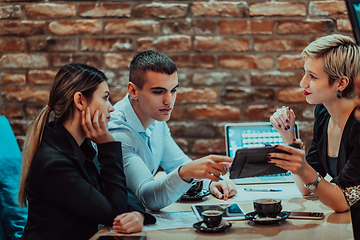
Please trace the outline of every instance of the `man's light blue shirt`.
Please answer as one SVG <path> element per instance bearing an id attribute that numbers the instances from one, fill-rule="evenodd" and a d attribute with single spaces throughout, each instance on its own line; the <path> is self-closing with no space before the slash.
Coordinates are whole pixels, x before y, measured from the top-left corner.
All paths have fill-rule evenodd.
<path id="1" fill-rule="evenodd" d="M 111 133 L 114 137 L 116 141 L 120 141 L 122 145 L 123 160 L 126 179 L 128 189 L 148 208 L 152 210 L 158 210 L 173 203 L 193 185 L 186 182 L 181 179 L 178 172 L 180 166 L 192 161 L 179 147 L 172 138 L 166 122 L 154 121 L 146 130 L 134 111 L 129 99 L 128 93 L 123 99 L 114 105 L 115 111 L 111 113 L 111 119 L 108 126 Z M 154 180 L 154 177 L 160 165 L 168 175 L 163 178 Z"/>

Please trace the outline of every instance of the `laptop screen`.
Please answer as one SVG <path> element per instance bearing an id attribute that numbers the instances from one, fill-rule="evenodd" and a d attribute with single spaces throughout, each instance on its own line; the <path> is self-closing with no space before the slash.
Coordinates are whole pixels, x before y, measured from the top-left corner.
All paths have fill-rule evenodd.
<path id="1" fill-rule="evenodd" d="M 265 145 L 270 145 L 281 144 L 283 143 L 280 135 L 271 124 L 270 122 L 254 122 L 250 123 L 230 123 L 225 125 L 226 149 L 227 156 L 234 158 L 237 149 L 242 148 L 261 147 Z M 298 127 L 296 122 L 295 126 L 295 130 L 296 138 L 299 138 Z"/>
<path id="2" fill-rule="evenodd" d="M 353 33 L 358 44 L 360 43 L 360 0 L 345 0 L 348 9 L 349 17 L 353 29 Z"/>
<path id="3" fill-rule="evenodd" d="M 260 147 L 266 145 L 270 145 L 281 144 L 283 143 L 279 133 L 275 129 L 270 122 L 248 122 L 246 123 L 230 123 L 225 125 L 225 134 L 226 150 L 227 156 L 234 158 L 237 148 L 243 148 Z M 294 182 L 290 172 L 285 173 L 247 178 L 233 179 L 236 184 L 254 184 L 271 183 L 275 183 Z M 299 130 L 298 125 L 299 124 L 295 123 L 295 132 L 296 138 L 299 138 Z"/>

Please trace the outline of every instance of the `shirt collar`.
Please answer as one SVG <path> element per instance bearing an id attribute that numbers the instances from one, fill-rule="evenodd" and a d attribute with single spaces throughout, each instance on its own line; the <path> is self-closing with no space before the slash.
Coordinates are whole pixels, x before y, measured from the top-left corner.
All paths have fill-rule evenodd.
<path id="1" fill-rule="evenodd" d="M 137 132 L 141 133 L 145 133 L 148 137 L 150 137 L 155 127 L 155 124 L 156 120 L 146 129 L 145 130 L 140 120 L 136 114 L 131 104 L 129 94 L 127 94 L 124 99 L 124 108 L 123 106 L 126 122 L 131 123 L 131 127 Z"/>

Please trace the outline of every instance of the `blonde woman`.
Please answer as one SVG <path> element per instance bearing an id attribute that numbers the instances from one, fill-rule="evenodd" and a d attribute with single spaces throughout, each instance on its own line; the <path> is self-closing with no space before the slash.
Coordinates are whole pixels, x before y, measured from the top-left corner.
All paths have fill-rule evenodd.
<path id="1" fill-rule="evenodd" d="M 128 203 L 125 179 L 122 162 L 121 143 L 114 140 L 107 128 L 107 124 L 110 119 L 110 114 L 114 109 L 109 101 L 109 90 L 104 73 L 90 66 L 75 63 L 62 66 L 56 76 L 50 92 L 48 105 L 38 113 L 27 133 L 25 140 L 19 196 L 20 205 L 28 205 L 28 219 L 22 239 L 67 239 L 89 239 L 98 229 L 98 224 L 113 226 L 116 231 L 127 233 L 141 231 L 145 218 L 149 221 L 153 220 L 150 215 L 145 213 L 138 203 Z M 98 158 L 94 160 L 96 152 L 89 140 L 97 144 Z"/>
<path id="2" fill-rule="evenodd" d="M 269 153 L 269 162 L 292 172 L 295 181 L 300 191 L 304 196 L 312 193 L 318 197 L 321 202 L 337 212 L 343 212 L 347 210 L 359 200 L 359 191 L 355 191 L 360 183 L 360 124 L 354 117 L 356 102 L 354 94 L 354 78 L 360 75 L 360 50 L 350 37 L 335 34 L 320 38 L 310 44 L 303 50 L 302 54 L 305 59 L 305 74 L 299 86 L 304 89 L 307 103 L 316 104 L 313 137 L 310 150 L 306 156 L 304 149 L 297 149 L 282 145 L 276 146 L 292 154 Z M 293 110 L 287 107 L 280 108 L 271 116 L 270 121 L 282 137 L 284 143 L 290 143 L 295 140 L 294 129 L 295 116 Z M 328 173 L 333 179 L 329 182 L 323 178 Z"/>

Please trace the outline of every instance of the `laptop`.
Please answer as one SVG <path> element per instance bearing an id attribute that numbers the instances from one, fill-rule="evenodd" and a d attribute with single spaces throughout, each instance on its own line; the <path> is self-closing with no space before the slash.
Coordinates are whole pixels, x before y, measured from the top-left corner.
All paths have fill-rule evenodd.
<path id="1" fill-rule="evenodd" d="M 354 36 L 358 45 L 360 42 L 360 0 L 345 0 L 346 2 L 347 7 L 349 15 L 349 17 L 352 27 Z"/>
<path id="2" fill-rule="evenodd" d="M 284 144 L 279 133 L 275 129 L 270 122 L 247 122 L 245 123 L 229 123 L 225 125 L 225 132 L 226 152 L 227 156 L 234 158 L 237 149 L 242 148 L 263 147 L 261 146 L 269 145 Z M 294 182 L 290 172 L 285 173 L 262 176 L 233 179 L 236 184 L 248 184 L 271 183 L 283 183 Z M 299 138 L 299 130 L 298 125 L 299 124 L 295 123 L 295 132 L 296 138 Z"/>

